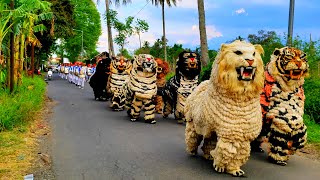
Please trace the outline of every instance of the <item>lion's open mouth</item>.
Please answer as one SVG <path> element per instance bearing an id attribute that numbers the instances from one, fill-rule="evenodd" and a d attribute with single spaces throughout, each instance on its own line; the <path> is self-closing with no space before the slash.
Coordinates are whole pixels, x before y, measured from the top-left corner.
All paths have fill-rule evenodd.
<path id="1" fill-rule="evenodd" d="M 247 66 L 249 67 L 239 67 L 236 69 L 238 74 L 238 79 L 241 80 L 248 81 L 252 80 L 255 74 L 256 68 L 251 66 Z"/>
<path id="2" fill-rule="evenodd" d="M 290 77 L 290 79 L 295 80 L 300 80 L 301 76 L 303 75 L 303 71 L 299 69 L 294 69 L 296 70 L 287 70 L 285 71 L 285 75 L 286 77 Z"/>
<path id="3" fill-rule="evenodd" d="M 118 65 L 118 70 L 122 70 L 120 71 L 124 70 L 125 66 L 123 65 Z"/>
<path id="4" fill-rule="evenodd" d="M 188 64 L 188 68 L 193 69 L 197 68 L 197 63 L 195 62 L 189 62 Z"/>

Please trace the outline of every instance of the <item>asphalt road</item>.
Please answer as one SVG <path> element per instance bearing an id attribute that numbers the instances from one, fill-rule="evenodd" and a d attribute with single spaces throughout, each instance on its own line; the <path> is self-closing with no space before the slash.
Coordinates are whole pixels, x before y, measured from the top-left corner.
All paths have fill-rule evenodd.
<path id="1" fill-rule="evenodd" d="M 184 131 L 184 125 L 176 124 L 172 116 L 167 119 L 163 119 L 157 115 L 157 125 L 144 124 L 143 121 L 131 122 L 125 112 L 114 112 L 108 107 L 109 103 L 105 102 L 94 101 L 93 92 L 87 83 L 84 90 L 76 88 L 76 86 L 58 78 L 55 73 L 54 79 L 48 83 L 48 96 L 57 102 L 52 119 L 53 139 L 52 151 L 53 161 L 53 169 L 56 175 L 57 179 L 66 180 L 107 180 L 120 179 L 129 180 L 133 179 L 142 180 L 182 180 L 223 179 L 239 179 L 227 174 L 220 174 L 215 172 L 212 167 L 212 162 L 204 160 L 202 157 L 191 157 L 185 152 Z M 266 154 L 262 153 L 253 153 L 248 161 L 242 168 L 246 173 L 248 179 L 296 180 L 302 180 L 320 179 L 320 163 L 296 155 L 291 158 L 287 166 L 283 167 L 269 163 L 266 159 Z"/>

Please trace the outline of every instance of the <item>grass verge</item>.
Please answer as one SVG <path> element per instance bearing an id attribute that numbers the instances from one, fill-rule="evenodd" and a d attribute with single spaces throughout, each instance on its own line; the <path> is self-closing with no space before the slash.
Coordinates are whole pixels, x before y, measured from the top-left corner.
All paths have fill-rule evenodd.
<path id="1" fill-rule="evenodd" d="M 32 162 L 38 145 L 37 138 L 37 133 L 42 127 L 37 122 L 41 118 L 39 114 L 44 104 L 46 88 L 46 84 L 42 78 L 43 77 L 36 77 L 33 78 L 23 77 L 23 84 L 11 95 L 6 91 L 1 90 L 0 95 L 0 179 L 23 179 L 23 176 L 28 173 L 28 169 L 32 166 Z"/>
<path id="2" fill-rule="evenodd" d="M 28 121 L 32 120 L 34 115 L 42 108 L 45 96 L 46 84 L 42 77 L 43 76 L 35 76 L 33 79 L 28 77 L 23 77 L 22 81 L 22 85 L 17 88 L 13 94 L 9 94 L 7 90 L 0 90 L 0 131 L 11 130 L 15 127 L 19 127 L 23 131 L 24 126 Z"/>

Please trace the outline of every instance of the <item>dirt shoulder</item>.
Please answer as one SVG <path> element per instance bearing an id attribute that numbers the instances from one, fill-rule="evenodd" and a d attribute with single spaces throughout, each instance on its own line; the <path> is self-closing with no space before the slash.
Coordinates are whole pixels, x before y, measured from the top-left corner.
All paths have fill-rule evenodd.
<path id="1" fill-rule="evenodd" d="M 309 158 L 309 159 L 320 162 L 320 143 L 316 144 L 308 144 L 302 149 L 297 152 L 297 155 Z"/>
<path id="2" fill-rule="evenodd" d="M 30 169 L 30 173 L 31 171 L 35 179 L 47 180 L 51 180 L 55 179 L 55 176 L 52 167 L 52 158 L 51 154 L 52 144 L 52 138 L 50 122 L 52 118 L 51 119 L 53 111 L 52 113 L 53 108 L 56 103 L 51 99 L 47 96 L 45 107 L 42 112 L 42 115 L 40 119 L 42 119 L 37 122 L 37 127 L 38 129 L 36 130 L 37 138 L 38 145 L 37 150 L 34 154 L 34 159 L 32 163 L 32 167 Z"/>

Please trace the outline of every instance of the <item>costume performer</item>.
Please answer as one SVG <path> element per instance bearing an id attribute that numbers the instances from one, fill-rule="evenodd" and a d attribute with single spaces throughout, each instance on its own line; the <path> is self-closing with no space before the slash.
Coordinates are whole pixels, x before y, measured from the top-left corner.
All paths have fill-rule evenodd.
<path id="1" fill-rule="evenodd" d="M 255 45 L 242 41 L 238 40 L 230 44 L 223 44 L 213 64 L 210 79 L 201 83 L 187 99 L 185 107 L 185 116 L 187 122 L 185 132 L 186 149 L 190 154 L 195 155 L 203 138 L 204 140 L 202 150 L 206 159 L 213 159 L 213 166 L 216 172 L 225 172 L 237 176 L 243 176 L 244 172 L 239 168 L 249 159 L 250 153 L 250 142 L 254 140 L 260 133 L 262 125 L 261 117 L 260 96 L 264 81 L 263 62 L 260 55 L 263 53 L 263 48 L 259 45 Z"/>
<path id="2" fill-rule="evenodd" d="M 98 62 L 97 65 L 95 73 L 91 76 L 89 83 L 92 88 L 93 88 L 95 100 L 103 100 L 103 101 L 107 100 L 107 84 L 108 78 L 110 74 L 110 67 L 111 59 L 108 57 L 106 57 Z"/>
<path id="3" fill-rule="evenodd" d="M 133 122 L 138 119 L 143 106 L 145 111 L 144 117 L 145 123 L 156 124 L 155 115 L 155 110 L 154 99 L 157 93 L 156 77 L 157 75 L 157 64 L 153 56 L 146 54 L 139 54 L 141 55 L 134 56 L 134 60 L 129 82 L 125 85 L 126 97 L 126 107 L 128 110 L 128 114 Z"/>
<path id="4" fill-rule="evenodd" d="M 119 56 L 112 58 L 110 69 L 111 73 L 109 77 L 109 86 L 108 91 L 109 89 L 112 98 L 111 99 L 111 105 L 110 107 L 114 110 L 119 111 L 123 110 L 123 108 L 125 104 L 125 95 L 123 86 L 129 81 L 129 75 L 132 68 L 132 64 L 130 60 L 127 59 L 123 56 Z"/>
<path id="5" fill-rule="evenodd" d="M 307 139 L 306 127 L 303 122 L 304 106 L 305 97 L 302 86 L 304 83 L 304 79 L 308 74 L 308 70 L 309 66 L 307 62 L 306 54 L 300 50 L 295 48 L 284 47 L 280 49 L 276 49 L 271 56 L 271 60 L 266 67 L 265 76 L 266 76 L 264 89 L 261 95 L 261 102 L 263 122 L 263 127 L 260 136 L 257 140 L 260 143 L 252 143 L 252 149 L 259 150 L 259 147 L 255 147 L 261 144 L 263 137 L 267 137 L 270 147 L 268 154 L 268 158 L 270 162 L 281 165 L 286 165 L 289 159 L 289 155 L 293 155 L 297 150 L 303 148 Z"/>
<path id="6" fill-rule="evenodd" d="M 163 100 L 162 95 L 163 89 L 166 83 L 166 76 L 170 71 L 169 64 L 161 59 L 157 58 L 156 61 L 158 65 L 157 72 L 157 94 L 155 98 L 155 104 L 156 112 L 160 114 L 162 114 L 163 108 Z"/>
<path id="7" fill-rule="evenodd" d="M 178 123 L 183 123 L 185 120 L 183 110 L 184 112 L 185 101 L 187 97 L 188 97 L 198 84 L 198 79 L 201 69 L 201 64 L 198 53 L 193 52 L 189 52 L 185 51 L 179 54 L 179 58 L 176 64 L 176 73 L 166 84 L 163 90 L 163 102 L 164 100 L 163 116 L 166 117 L 173 112 Z"/>

